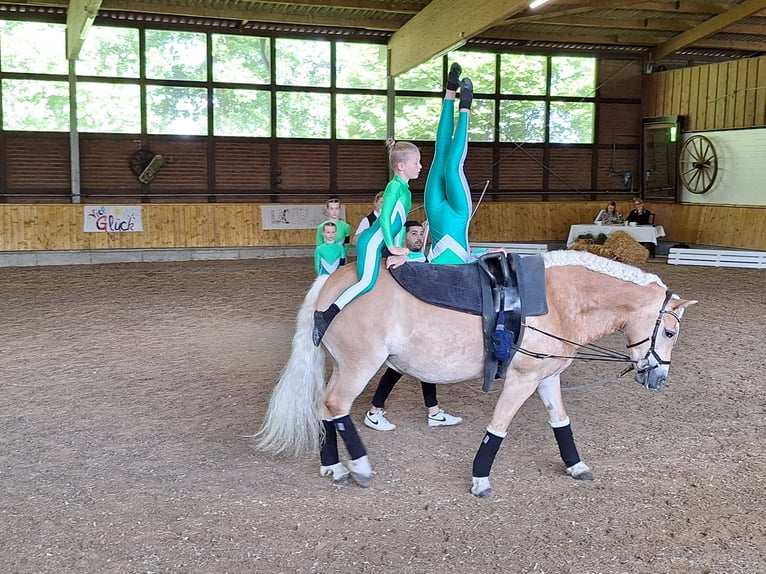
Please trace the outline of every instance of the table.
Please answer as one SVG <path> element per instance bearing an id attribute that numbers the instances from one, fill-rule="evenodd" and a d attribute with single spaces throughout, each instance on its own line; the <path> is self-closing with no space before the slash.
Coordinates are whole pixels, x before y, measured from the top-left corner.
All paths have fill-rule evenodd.
<path id="1" fill-rule="evenodd" d="M 567 247 L 572 246 L 579 235 L 591 233 L 594 238 L 601 233 L 608 235 L 617 231 L 623 231 L 629 234 L 639 243 L 652 243 L 657 244 L 657 238 L 665 236 L 665 231 L 662 225 L 655 226 L 647 225 L 632 226 L 583 224 L 581 225 L 571 225 L 567 242 Z"/>

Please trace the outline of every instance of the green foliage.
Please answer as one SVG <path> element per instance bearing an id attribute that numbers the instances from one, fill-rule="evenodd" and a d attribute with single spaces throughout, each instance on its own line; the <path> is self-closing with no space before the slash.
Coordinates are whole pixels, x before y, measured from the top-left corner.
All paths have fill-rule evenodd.
<path id="1" fill-rule="evenodd" d="M 603 245 L 607 239 L 607 235 L 604 233 L 599 233 L 596 237 L 594 241 L 596 244 Z"/>

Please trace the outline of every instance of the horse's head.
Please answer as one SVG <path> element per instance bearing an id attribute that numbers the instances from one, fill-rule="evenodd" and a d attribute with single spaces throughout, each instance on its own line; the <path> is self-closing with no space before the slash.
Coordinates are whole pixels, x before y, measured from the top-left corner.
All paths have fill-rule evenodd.
<path id="1" fill-rule="evenodd" d="M 625 331 L 629 341 L 627 346 L 636 369 L 635 380 L 647 388 L 652 389 L 658 389 L 666 386 L 673 347 L 679 336 L 681 319 L 685 308 L 696 303 L 696 300 L 684 300 L 666 290 L 665 299 L 659 308 L 645 308 L 640 314 L 640 318 L 631 324 Z"/>

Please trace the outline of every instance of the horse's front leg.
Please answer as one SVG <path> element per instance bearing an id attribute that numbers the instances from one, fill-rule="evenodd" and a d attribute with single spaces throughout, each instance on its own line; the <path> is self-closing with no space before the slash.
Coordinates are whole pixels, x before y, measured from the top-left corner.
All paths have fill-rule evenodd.
<path id="1" fill-rule="evenodd" d="M 471 493 L 479 497 L 489 497 L 493 495 L 489 479 L 491 468 L 502 441 L 507 434 L 507 430 L 513 417 L 526 400 L 531 396 L 537 386 L 538 379 L 533 376 L 519 377 L 510 370 L 506 378 L 506 382 L 496 405 L 492 418 L 473 461 Z"/>
<path id="2" fill-rule="evenodd" d="M 561 457 L 566 466 L 567 474 L 578 480 L 593 480 L 593 475 L 589 467 L 581 460 L 574 441 L 570 420 L 564 408 L 561 392 L 560 381 L 560 374 L 557 373 L 542 380 L 538 388 L 538 393 L 548 413 L 550 426 L 552 427 Z"/>

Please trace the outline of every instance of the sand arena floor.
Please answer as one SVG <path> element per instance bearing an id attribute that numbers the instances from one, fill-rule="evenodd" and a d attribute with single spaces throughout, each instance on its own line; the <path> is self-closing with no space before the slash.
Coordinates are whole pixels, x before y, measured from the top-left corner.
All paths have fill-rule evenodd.
<path id="1" fill-rule="evenodd" d="M 440 404 L 466 421 L 457 427 L 427 428 L 418 382 L 405 377 L 386 405 L 397 430 L 382 434 L 360 425 L 372 386 L 356 402 L 353 414 L 376 471 L 371 489 L 337 488 L 318 475 L 318 459 L 273 458 L 255 451 L 250 437 L 260 426 L 271 389 L 288 355 L 296 310 L 313 278 L 310 259 L 286 259 L 1 269 L 0 283 L 0 571 L 21 573 L 484 572 L 533 573 L 761 573 L 766 571 L 766 465 L 763 442 L 765 416 L 763 318 L 766 313 L 766 274 L 756 270 L 677 267 L 654 261 L 646 265 L 680 295 L 700 301 L 686 313 L 667 389 L 651 393 L 627 378 L 564 394 L 581 454 L 597 476 L 593 483 L 576 482 L 565 475 L 542 404 L 533 396 L 515 418 L 492 471 L 495 498 L 483 501 L 469 494 L 471 462 L 493 408 L 497 391 L 484 396 L 479 380 L 439 388 Z M 611 378 L 620 366 L 577 362 L 562 377 L 565 387 Z"/>

